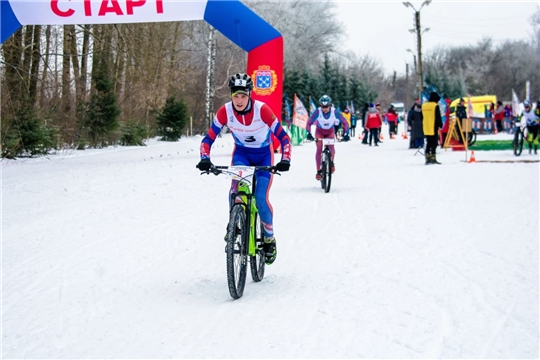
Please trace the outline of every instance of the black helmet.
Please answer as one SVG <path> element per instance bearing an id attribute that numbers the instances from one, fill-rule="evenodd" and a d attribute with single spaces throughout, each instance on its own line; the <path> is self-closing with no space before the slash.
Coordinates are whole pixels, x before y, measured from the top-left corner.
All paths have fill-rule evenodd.
<path id="1" fill-rule="evenodd" d="M 244 93 L 248 96 L 253 88 L 253 82 L 252 78 L 248 75 L 244 73 L 237 73 L 230 78 L 228 83 L 228 87 L 231 91 L 231 94 L 239 93 Z"/>
<path id="2" fill-rule="evenodd" d="M 327 95 L 323 95 L 319 100 L 319 105 L 323 107 L 330 106 L 332 105 L 332 101 L 330 97 Z"/>

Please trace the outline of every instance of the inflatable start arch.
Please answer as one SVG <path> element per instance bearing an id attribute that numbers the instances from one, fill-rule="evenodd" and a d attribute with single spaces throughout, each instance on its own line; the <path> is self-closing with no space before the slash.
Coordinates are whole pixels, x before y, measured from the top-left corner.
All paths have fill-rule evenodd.
<path id="1" fill-rule="evenodd" d="M 2 43 L 23 25 L 107 24 L 204 20 L 241 48 L 248 52 L 247 73 L 253 77 L 255 85 L 253 97 L 267 103 L 280 119 L 282 110 L 283 48 L 283 38 L 279 32 L 238 0 L 0 0 L 0 9 L 1 19 L 0 38 Z"/>

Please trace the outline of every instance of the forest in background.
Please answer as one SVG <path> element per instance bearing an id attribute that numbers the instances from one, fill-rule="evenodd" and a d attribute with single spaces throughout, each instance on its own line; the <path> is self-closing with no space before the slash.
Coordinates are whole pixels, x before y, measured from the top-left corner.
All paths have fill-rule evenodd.
<path id="1" fill-rule="evenodd" d="M 229 76 L 246 68 L 247 54 L 203 21 L 186 22 L 100 25 L 23 26 L 0 47 L 1 105 L 1 140 L 3 157 L 33 156 L 47 153 L 54 149 L 80 149 L 113 145 L 144 145 L 143 140 L 155 136 L 174 141 L 187 132 L 191 118 L 195 135 L 205 133 L 214 111 L 230 98 L 226 84 Z M 247 5 L 283 34 L 285 46 L 284 94 L 291 101 L 295 93 L 301 97 L 307 108 L 309 95 L 317 99 L 324 93 L 330 95 L 337 104 L 352 100 L 358 109 L 363 103 L 377 100 L 386 105 L 398 101 L 411 105 L 416 95 L 415 69 L 402 73 L 385 74 L 379 60 L 366 55 L 344 52 L 338 47 L 346 35 L 337 17 L 332 11 L 335 6 L 331 1 L 313 2 L 270 2 L 246 1 Z M 525 95 L 525 82 L 530 80 L 532 98 L 536 99 L 540 93 L 540 9 L 529 18 L 534 34 L 529 40 L 503 42 L 497 45 L 488 37 L 474 45 L 448 48 L 443 46 L 423 54 L 423 70 L 427 82 L 452 99 L 464 95 L 494 94 L 503 101 L 510 100 L 511 89 L 515 89 L 521 100 Z"/>

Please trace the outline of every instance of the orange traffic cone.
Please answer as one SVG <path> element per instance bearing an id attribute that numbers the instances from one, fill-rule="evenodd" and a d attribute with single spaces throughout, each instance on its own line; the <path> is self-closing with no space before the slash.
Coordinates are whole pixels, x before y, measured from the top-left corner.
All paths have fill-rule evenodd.
<path id="1" fill-rule="evenodd" d="M 475 157 L 474 150 L 472 150 L 470 158 L 468 162 L 469 163 L 475 163 L 476 161 Z"/>
<path id="2" fill-rule="evenodd" d="M 402 135 L 403 139 L 408 139 L 408 138 L 407 134 L 404 130 Z"/>
<path id="3" fill-rule="evenodd" d="M 395 139 L 395 136 L 393 132 L 391 135 L 391 139 Z"/>
<path id="4" fill-rule="evenodd" d="M 382 140 L 384 139 L 382 132 L 381 132 L 379 137 L 381 141 Z"/>
<path id="5" fill-rule="evenodd" d="M 358 137 L 359 140 L 363 140 L 364 138 L 364 136 L 362 132 Z"/>

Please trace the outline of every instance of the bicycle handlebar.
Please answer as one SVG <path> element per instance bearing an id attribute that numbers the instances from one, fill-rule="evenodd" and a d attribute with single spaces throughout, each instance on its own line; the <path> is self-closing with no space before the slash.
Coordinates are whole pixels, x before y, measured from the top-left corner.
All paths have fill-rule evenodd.
<path id="1" fill-rule="evenodd" d="M 218 175 L 224 173 L 234 174 L 234 172 L 231 172 L 225 171 L 232 167 L 238 167 L 243 166 L 245 165 L 231 166 L 224 166 L 214 165 L 212 164 L 209 170 L 203 171 L 201 171 L 201 175 L 204 174 L 209 174 L 211 173 L 217 176 Z M 244 166 L 254 168 L 254 172 L 261 171 L 267 171 L 273 173 L 271 174 L 282 175 L 277 170 L 275 166 Z"/>

